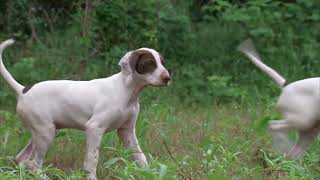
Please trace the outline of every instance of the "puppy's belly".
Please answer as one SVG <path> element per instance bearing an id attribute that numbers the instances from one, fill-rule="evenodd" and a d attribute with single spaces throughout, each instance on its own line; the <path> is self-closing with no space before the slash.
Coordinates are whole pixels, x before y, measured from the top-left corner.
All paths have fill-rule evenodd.
<path id="1" fill-rule="evenodd" d="M 85 123 L 83 123 L 85 118 L 79 119 L 81 118 L 75 119 L 73 119 L 69 117 L 65 117 L 61 118 L 56 118 L 54 121 L 54 123 L 57 129 L 70 128 L 76 129 L 85 130 Z"/>
<path id="2" fill-rule="evenodd" d="M 64 110 L 63 112 L 57 113 L 53 116 L 54 122 L 56 126 L 57 129 L 68 128 L 73 128 L 78 129 L 85 130 L 86 123 L 89 121 L 93 114 L 92 113 L 88 113 L 81 111 L 66 111 Z M 100 120 L 99 120 L 102 126 L 106 127 L 106 132 L 122 127 L 125 122 L 130 119 L 132 113 L 129 111 L 121 112 L 121 113 L 117 113 L 115 112 L 106 114 L 104 118 Z M 66 112 L 70 112 L 71 113 L 66 113 Z"/>
<path id="3" fill-rule="evenodd" d="M 79 109 L 73 110 L 69 108 L 62 108 L 64 109 L 57 110 L 53 112 L 52 113 L 54 123 L 57 129 L 68 128 L 72 128 L 84 130 L 86 122 L 91 118 L 92 114 L 92 113 L 79 110 Z"/>

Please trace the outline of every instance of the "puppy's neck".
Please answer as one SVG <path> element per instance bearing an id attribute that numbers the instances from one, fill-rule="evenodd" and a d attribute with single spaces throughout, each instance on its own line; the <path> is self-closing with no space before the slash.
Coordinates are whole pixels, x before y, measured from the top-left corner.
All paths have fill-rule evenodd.
<path id="1" fill-rule="evenodd" d="M 122 77 L 123 86 L 128 90 L 128 99 L 129 97 L 128 105 L 132 104 L 133 103 L 138 103 L 139 101 L 139 96 L 142 91 L 147 85 L 146 83 L 139 79 L 138 79 L 131 75 L 126 75 L 120 72 L 120 76 Z"/>

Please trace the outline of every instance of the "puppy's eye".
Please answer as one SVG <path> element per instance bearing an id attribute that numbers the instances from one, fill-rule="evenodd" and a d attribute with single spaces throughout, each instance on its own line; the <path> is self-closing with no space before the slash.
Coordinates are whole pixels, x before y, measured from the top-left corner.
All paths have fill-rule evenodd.
<path id="1" fill-rule="evenodd" d="M 151 73 L 152 72 L 156 69 L 157 66 L 154 59 L 140 59 L 137 64 L 136 69 L 139 74 Z"/>
<path id="2" fill-rule="evenodd" d="M 156 64 L 154 60 L 153 59 L 149 59 L 145 61 L 144 66 L 144 67 L 148 69 L 152 69 L 156 67 Z"/>
<path id="3" fill-rule="evenodd" d="M 151 59 L 146 59 L 145 62 L 145 64 L 153 64 L 155 62 Z"/>
<path id="4" fill-rule="evenodd" d="M 160 61 L 162 65 L 165 65 L 165 62 L 163 57 L 160 53 Z"/>
<path id="5" fill-rule="evenodd" d="M 163 66 L 165 65 L 165 61 L 162 56 L 161 58 L 160 56 L 160 61 Z"/>

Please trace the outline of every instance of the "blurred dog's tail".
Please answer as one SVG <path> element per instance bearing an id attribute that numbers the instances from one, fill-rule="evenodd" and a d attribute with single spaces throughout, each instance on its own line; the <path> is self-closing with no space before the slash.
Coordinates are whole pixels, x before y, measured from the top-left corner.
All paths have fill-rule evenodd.
<path id="1" fill-rule="evenodd" d="M 21 94 L 24 87 L 15 80 L 7 70 L 4 65 L 3 63 L 2 56 L 3 50 L 8 46 L 12 45 L 14 42 L 14 40 L 12 39 L 8 39 L 0 44 L 0 73 L 7 82 L 12 89 L 19 95 Z"/>
<path id="2" fill-rule="evenodd" d="M 247 39 L 239 45 L 237 49 L 241 52 L 245 54 L 254 64 L 269 76 L 282 88 L 286 86 L 287 84 L 287 82 L 285 78 L 283 77 L 277 72 L 263 63 L 253 43 L 251 39 Z"/>

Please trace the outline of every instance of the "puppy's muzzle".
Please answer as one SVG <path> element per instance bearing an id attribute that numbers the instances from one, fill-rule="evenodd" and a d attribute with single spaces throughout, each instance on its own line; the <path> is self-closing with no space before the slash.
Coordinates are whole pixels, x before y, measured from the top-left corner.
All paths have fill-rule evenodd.
<path id="1" fill-rule="evenodd" d="M 168 84 L 171 79 L 169 72 L 167 70 L 163 72 L 162 72 L 160 76 L 161 80 L 164 84 Z"/>

